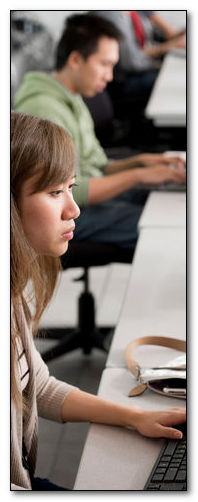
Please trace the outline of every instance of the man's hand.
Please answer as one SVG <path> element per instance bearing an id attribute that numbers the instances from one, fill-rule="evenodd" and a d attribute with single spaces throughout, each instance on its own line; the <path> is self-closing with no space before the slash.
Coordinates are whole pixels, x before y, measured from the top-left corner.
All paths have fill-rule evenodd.
<path id="1" fill-rule="evenodd" d="M 181 48 L 186 49 L 186 38 L 185 34 L 181 34 L 183 35 L 177 37 L 174 41 L 174 46 L 177 48 Z"/>
<path id="2" fill-rule="evenodd" d="M 144 184 L 156 184 L 156 185 L 161 183 L 175 181 L 173 182 L 180 183 L 185 183 L 186 181 L 186 172 L 183 168 L 179 167 L 174 167 L 173 163 L 169 165 L 165 164 L 161 164 L 155 167 L 150 167 L 146 169 L 136 169 L 136 173 L 138 174 L 139 183 Z"/>
<path id="3" fill-rule="evenodd" d="M 141 154 L 137 156 L 136 157 L 136 158 L 140 165 L 144 167 L 148 167 L 158 165 L 160 164 L 171 165 L 175 167 L 180 167 L 184 169 L 185 169 L 186 165 L 186 162 L 181 157 L 177 156 L 170 156 L 163 154 L 149 154 L 145 153 L 147 154 Z"/>

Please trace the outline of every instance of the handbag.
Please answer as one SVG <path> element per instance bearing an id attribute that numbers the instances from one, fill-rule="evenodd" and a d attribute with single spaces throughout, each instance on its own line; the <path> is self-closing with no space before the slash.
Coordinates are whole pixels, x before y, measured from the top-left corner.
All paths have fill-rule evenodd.
<path id="1" fill-rule="evenodd" d="M 186 399 L 186 354 L 181 357 L 178 357 L 164 365 L 158 366 L 151 368 L 140 367 L 139 363 L 133 358 L 133 352 L 136 347 L 142 345 L 158 345 L 178 350 L 186 353 L 186 341 L 178 339 L 160 336 L 145 336 L 136 339 L 128 344 L 125 354 L 126 363 L 129 370 L 135 377 L 139 383 L 139 384 L 129 392 L 129 397 L 140 395 L 148 388 L 160 394 L 170 397 Z"/>

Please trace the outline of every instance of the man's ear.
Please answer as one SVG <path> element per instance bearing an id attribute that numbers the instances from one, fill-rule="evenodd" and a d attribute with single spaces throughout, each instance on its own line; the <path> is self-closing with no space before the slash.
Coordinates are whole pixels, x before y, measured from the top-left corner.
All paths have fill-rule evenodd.
<path id="1" fill-rule="evenodd" d="M 77 70 L 82 62 L 84 61 L 81 55 L 78 51 L 72 51 L 69 56 L 68 61 L 69 66 L 74 70 Z"/>

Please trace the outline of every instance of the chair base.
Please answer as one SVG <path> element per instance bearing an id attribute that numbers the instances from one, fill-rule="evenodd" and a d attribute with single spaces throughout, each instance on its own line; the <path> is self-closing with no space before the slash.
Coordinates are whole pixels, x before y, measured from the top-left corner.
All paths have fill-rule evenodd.
<path id="1" fill-rule="evenodd" d="M 80 347 L 85 355 L 90 355 L 93 348 L 97 348 L 107 353 L 108 352 L 112 337 L 113 337 L 114 327 L 102 327 L 100 328 L 96 328 L 91 332 L 86 334 L 79 329 L 59 328 L 55 328 L 45 329 L 46 333 L 46 339 L 58 339 L 59 343 L 53 347 L 42 353 L 42 357 L 45 362 L 49 362 L 49 361 L 74 350 Z M 41 335 L 40 338 L 45 339 L 45 336 Z"/>
<path id="2" fill-rule="evenodd" d="M 96 326 L 95 317 L 95 303 L 93 294 L 89 290 L 89 279 L 88 266 L 95 266 L 99 263 L 105 265 L 112 262 L 112 254 L 114 260 L 123 263 L 131 263 L 134 250 L 122 249 L 116 246 L 102 244 L 82 242 L 79 243 L 74 241 L 71 248 L 74 254 L 68 252 L 70 260 L 69 266 L 82 266 L 83 261 L 84 274 L 78 280 L 82 280 L 84 285 L 84 290 L 80 295 L 78 302 L 78 323 L 76 329 L 60 328 L 53 328 L 45 329 L 46 333 L 45 338 L 50 339 L 58 340 L 57 345 L 42 353 L 42 359 L 46 362 L 79 348 L 81 348 L 84 354 L 90 354 L 93 348 L 98 348 L 107 353 L 109 349 L 115 326 L 111 327 L 100 327 Z M 63 254 L 62 261 L 63 269 L 67 268 L 68 263 L 66 258 Z M 43 339 L 42 330 L 38 335 Z M 91 245 L 92 253 L 88 249 Z M 80 256 L 78 249 L 80 243 Z M 78 262 L 78 255 L 80 260 Z"/>

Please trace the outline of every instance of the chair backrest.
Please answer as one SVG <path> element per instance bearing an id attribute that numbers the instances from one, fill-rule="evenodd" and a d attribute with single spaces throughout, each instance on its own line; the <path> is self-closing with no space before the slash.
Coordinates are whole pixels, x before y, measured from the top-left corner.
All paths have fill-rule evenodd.
<path id="1" fill-rule="evenodd" d="M 93 119 L 95 128 L 95 132 L 97 137 L 101 143 L 105 146 L 105 142 L 107 143 L 111 140 L 114 128 L 113 122 L 114 116 L 114 111 L 111 99 L 107 90 L 102 91 L 104 92 L 98 94 L 93 97 L 89 98 L 84 97 L 84 101 L 88 108 Z"/>
<path id="2" fill-rule="evenodd" d="M 61 261 L 63 269 L 80 267 L 85 268 L 92 266 L 101 266 L 106 265 L 112 263 L 130 263 L 132 262 L 134 250 L 132 248 L 131 250 L 119 247 L 111 244 L 103 243 L 99 243 L 87 241 L 77 241 L 73 240 L 69 245 L 68 251 L 61 257 Z"/>
<path id="3" fill-rule="evenodd" d="M 93 118 L 95 125 L 96 128 L 101 128 L 106 127 L 107 124 L 111 123 L 112 120 L 114 115 L 112 102 L 110 97 L 107 91 L 105 90 L 101 93 L 97 94 L 93 97 L 87 98 L 85 97 L 83 98 Z"/>

